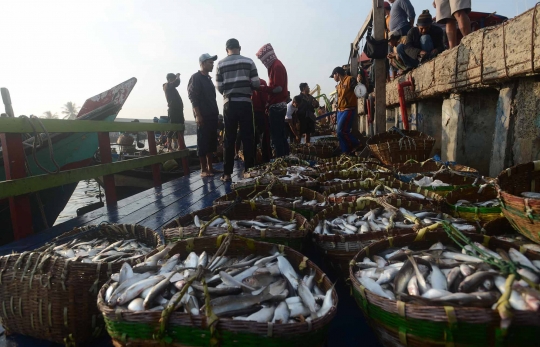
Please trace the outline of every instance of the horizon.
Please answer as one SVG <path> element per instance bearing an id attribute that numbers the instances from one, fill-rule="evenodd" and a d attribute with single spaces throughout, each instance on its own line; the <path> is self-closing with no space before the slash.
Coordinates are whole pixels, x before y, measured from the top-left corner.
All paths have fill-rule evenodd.
<path id="1" fill-rule="evenodd" d="M 120 113 L 119 118 L 148 119 L 167 115 L 167 106 L 162 88 L 167 72 L 181 73 L 181 84 L 178 89 L 183 100 L 185 119 L 192 121 L 193 115 L 186 88 L 190 76 L 198 70 L 198 57 L 203 53 L 217 54 L 219 61 L 226 56 L 225 43 L 230 37 L 238 38 L 242 47 L 241 54 L 255 61 L 260 77 L 267 80 L 267 70 L 254 54 L 265 44 L 271 42 L 278 57 L 287 68 L 291 97 L 299 93 L 298 84 L 306 81 L 312 89 L 318 83 L 325 95 L 333 91 L 335 82 L 328 77 L 333 68 L 347 63 L 351 43 L 364 21 L 371 7 L 371 1 L 352 1 L 338 0 L 330 2 L 321 0 L 292 2 L 280 0 L 269 3 L 240 0 L 225 3 L 215 0 L 209 0 L 203 3 L 194 1 L 163 1 L 152 3 L 141 1 L 81 1 L 73 2 L 62 0 L 48 2 L 19 0 L 15 1 L 2 1 L 5 17 L 0 26 L 5 34 L 5 51 L 0 69 L 0 86 L 10 89 L 13 108 L 16 116 L 33 114 L 39 116 L 48 110 L 61 116 L 61 107 L 70 100 L 80 108 L 86 99 L 102 92 L 132 77 L 136 77 L 138 81 Z M 534 5 L 533 1 L 474 0 L 473 11 L 492 12 L 511 18 Z M 412 0 L 417 17 L 424 8 L 435 14 L 431 0 Z M 217 92 L 217 101 L 221 113 L 223 104 L 221 95 Z M 211 75 L 215 79 L 215 68 Z"/>

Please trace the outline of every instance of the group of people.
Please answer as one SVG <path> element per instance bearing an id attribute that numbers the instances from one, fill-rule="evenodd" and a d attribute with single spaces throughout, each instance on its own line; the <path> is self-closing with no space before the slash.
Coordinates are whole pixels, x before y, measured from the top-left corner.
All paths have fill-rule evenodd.
<path id="1" fill-rule="evenodd" d="M 424 10 L 418 17 L 415 28 L 414 24 L 416 15 L 410 0 L 388 0 L 385 4 L 387 37 L 389 44 L 389 51 L 388 58 L 390 65 L 390 77 L 394 71 L 398 74 L 417 67 L 422 63 L 432 59 L 446 49 L 457 46 L 458 42 L 456 22 L 458 24 L 461 33 L 464 37 L 471 32 L 471 24 L 468 14 L 471 10 L 471 0 L 434 0 L 433 5 L 436 9 L 436 23 L 446 25 L 446 32 L 440 27 L 433 24 L 433 19 L 429 10 Z M 447 38 L 447 45 L 444 43 Z"/>

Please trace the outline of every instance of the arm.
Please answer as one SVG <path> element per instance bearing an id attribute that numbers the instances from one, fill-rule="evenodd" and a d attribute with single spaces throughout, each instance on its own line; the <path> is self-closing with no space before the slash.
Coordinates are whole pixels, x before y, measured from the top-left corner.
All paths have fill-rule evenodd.
<path id="1" fill-rule="evenodd" d="M 416 29 L 415 31 L 414 28 L 408 31 L 407 37 L 405 51 L 406 54 L 412 58 L 415 59 L 417 58 L 421 51 L 421 49 L 414 46 Z"/>
<path id="2" fill-rule="evenodd" d="M 261 90 L 265 91 L 270 94 L 272 93 L 276 94 L 281 92 L 283 89 L 282 85 L 284 81 L 283 76 L 287 73 L 283 66 L 280 64 L 273 67 L 269 72 L 269 83 L 267 87 L 261 87 Z"/>
<path id="3" fill-rule="evenodd" d="M 411 27 L 414 27 L 414 23 L 416 15 L 414 9 L 413 5 L 411 4 L 409 0 L 405 0 L 400 3 L 403 9 L 406 13 L 408 17 Z"/>
<path id="4" fill-rule="evenodd" d="M 202 126 L 203 124 L 202 115 L 201 117 L 199 106 L 201 102 L 201 95 L 200 86 L 197 79 L 192 76 L 188 83 L 188 96 L 192 104 L 194 116 L 198 126 Z"/>
<path id="5" fill-rule="evenodd" d="M 261 85 L 260 82 L 257 69 L 255 64 L 252 60 L 250 75 L 250 78 L 252 89 L 259 90 Z"/>
<path id="6" fill-rule="evenodd" d="M 286 124 L 287 122 L 289 126 L 296 139 L 299 140 L 300 136 L 297 131 L 293 121 L 292 119 L 286 119 Z"/>
<path id="7" fill-rule="evenodd" d="M 217 89 L 221 95 L 222 93 L 223 95 L 223 76 L 220 71 L 220 64 L 218 63 L 216 70 L 216 77 Z"/>

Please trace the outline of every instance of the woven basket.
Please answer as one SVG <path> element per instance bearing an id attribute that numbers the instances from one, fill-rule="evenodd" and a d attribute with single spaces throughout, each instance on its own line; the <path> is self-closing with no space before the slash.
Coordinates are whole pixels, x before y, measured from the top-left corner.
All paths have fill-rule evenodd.
<path id="1" fill-rule="evenodd" d="M 501 172 L 497 177 L 498 185 L 499 198 L 501 202 L 502 212 L 516 230 L 526 237 L 535 242 L 540 243 L 540 199 L 527 199 L 520 196 L 521 192 L 537 192 L 540 187 L 540 161 L 534 161 L 509 168 Z"/>
<path id="2" fill-rule="evenodd" d="M 409 200 L 424 203 L 441 205 L 444 199 L 442 196 L 433 192 L 423 189 L 418 186 L 405 183 L 394 179 L 382 181 L 367 179 L 363 181 L 359 180 L 344 184 L 331 186 L 324 193 L 328 196 L 334 193 L 347 192 L 361 188 L 368 191 L 372 191 L 377 188 L 385 193 L 395 200 Z M 355 202 L 359 197 L 366 196 L 366 194 L 362 195 L 352 195 L 336 198 L 338 197 L 327 197 L 330 204 L 338 204 L 346 202 Z M 386 187 L 398 189 L 403 191 L 417 193 L 422 195 L 426 198 L 421 199 L 417 198 L 391 194 Z M 381 196 L 372 196 L 376 198 Z"/>
<path id="3" fill-rule="evenodd" d="M 238 196 L 244 201 L 252 199 L 256 195 L 262 192 L 266 192 L 260 195 L 264 198 L 266 198 L 270 195 L 280 197 L 302 197 L 306 200 L 317 200 L 318 203 L 323 203 L 327 200 L 324 195 L 308 188 L 283 185 L 273 185 L 267 193 L 268 186 L 247 187 L 235 190 L 232 192 L 214 200 L 214 205 L 230 204 L 235 201 Z M 288 202 L 276 201 L 275 205 L 295 211 L 310 219 L 317 213 L 321 211 L 328 206 L 307 206 L 300 204 L 296 204 Z M 267 205 L 270 203 L 257 201 L 256 204 L 262 204 Z"/>
<path id="4" fill-rule="evenodd" d="M 353 286 L 353 295 L 368 322 L 385 346 L 463 346 L 535 346 L 538 342 L 538 331 L 540 327 L 540 316 L 537 312 L 523 311 L 513 311 L 514 315 L 510 328 L 506 331 L 500 330 L 500 318 L 498 312 L 492 309 L 469 307 L 452 307 L 415 305 L 384 298 L 370 292 L 361 285 L 354 275 L 355 267 L 350 265 L 349 271 L 350 279 Z M 412 250 L 416 247 L 428 247 L 437 242 L 451 242 L 445 231 L 435 231 L 423 234 L 423 239 L 416 240 L 417 235 L 407 235 L 395 237 L 390 240 L 384 240 L 374 243 L 360 251 L 352 260 L 350 264 L 355 264 L 359 260 L 378 253 L 390 247 L 398 247 L 409 246 Z M 507 250 L 515 245 L 491 237 L 473 234 L 465 234 L 473 241 L 480 242 L 492 249 L 500 248 Z M 524 254 L 532 259 L 540 259 L 537 254 L 530 252 Z"/>
<path id="5" fill-rule="evenodd" d="M 396 174 L 397 178 L 403 181 L 408 182 L 413 179 L 418 175 L 426 175 L 430 176 L 439 171 L 447 170 L 472 176 L 478 176 L 479 174 L 476 169 L 466 166 L 458 164 L 451 164 L 447 165 L 439 161 L 436 161 L 431 158 L 423 162 L 418 162 L 415 160 L 409 160 L 405 163 L 392 165 L 387 166 Z"/>
<path id="6" fill-rule="evenodd" d="M 294 156 L 310 162 L 315 162 L 321 165 L 327 165 L 325 164 L 333 165 L 352 164 L 364 162 L 369 162 L 377 164 L 381 164 L 378 160 L 374 158 L 365 158 L 359 157 L 343 154 L 337 157 L 325 158 L 321 158 L 313 155 L 309 155 L 303 154 L 298 153 Z"/>
<path id="7" fill-rule="evenodd" d="M 422 188 L 436 193 L 442 195 L 440 196 L 445 196 L 451 192 L 458 189 L 469 188 L 478 183 L 478 179 L 470 176 L 464 176 L 456 173 L 446 172 L 442 172 L 437 174 L 429 177 L 440 180 L 445 183 L 449 184 L 449 186 L 429 187 L 422 187 Z M 422 175 L 416 177 L 417 180 L 421 179 Z M 414 184 L 412 181 L 409 183 Z"/>
<path id="8" fill-rule="evenodd" d="M 320 158 L 328 158 L 335 157 L 340 154 L 339 146 L 335 146 L 330 144 L 299 144 L 291 147 L 291 152 L 297 154 L 302 154 L 316 156 Z"/>
<path id="9" fill-rule="evenodd" d="M 312 179 L 303 181 L 290 181 L 280 180 L 278 176 L 268 175 L 258 177 L 248 181 L 237 181 L 232 183 L 231 186 L 232 189 L 237 189 L 243 187 L 255 187 L 263 185 L 264 186 L 271 184 L 276 181 L 282 184 L 285 184 L 289 186 L 305 187 L 313 189 L 317 189 L 319 184 L 317 180 Z"/>
<path id="10" fill-rule="evenodd" d="M 239 203 L 232 207 L 226 214 L 227 218 L 236 220 L 245 219 L 251 220 L 260 215 L 266 215 L 278 218 L 287 221 L 296 221 L 298 229 L 290 231 L 286 229 L 272 229 L 260 230 L 248 228 L 235 228 L 231 231 L 241 236 L 261 241 L 284 245 L 299 250 L 301 249 L 305 236 L 311 231 L 311 227 L 305 217 L 300 214 L 285 208 L 273 205 L 267 205 L 243 203 Z M 163 227 L 163 234 L 166 244 L 178 241 L 184 239 L 199 236 L 201 229 L 195 226 L 185 226 L 192 223 L 195 215 L 204 219 L 204 217 L 210 218 L 219 214 L 230 207 L 230 205 L 215 205 L 177 218 Z M 203 232 L 203 236 L 215 236 L 227 233 L 227 228 L 213 227 L 208 227 Z"/>
<path id="11" fill-rule="evenodd" d="M 492 221 L 501 217 L 502 216 L 500 207 L 474 207 L 454 206 L 458 200 L 466 200 L 472 202 L 476 202 L 489 200 L 497 198 L 497 190 L 492 186 L 486 186 L 481 193 L 478 193 L 479 189 L 478 187 L 459 189 L 451 192 L 445 196 L 446 202 L 443 206 L 443 210 L 455 217 L 462 218 L 472 222 L 478 222 L 482 224 Z"/>
<path id="12" fill-rule="evenodd" d="M 47 247 L 43 247 L 35 251 L 8 255 L 0 258 L 0 302 L 2 303 L 0 311 L 3 326 L 9 334 L 15 333 L 64 344 L 83 343 L 101 335 L 104 331 L 104 323 L 100 313 L 95 304 L 99 289 L 110 277 L 113 272 L 118 272 L 123 263 L 86 263 L 70 261 L 63 257 L 56 256 L 48 257 L 42 251 Z M 84 233 L 78 240 L 83 241 L 99 237 L 106 237 L 112 240 L 136 239 L 154 248 L 162 244 L 156 232 L 138 225 L 104 225 L 75 228 L 52 241 Z M 144 256 L 129 261 L 133 264 L 140 261 Z"/>
<path id="13" fill-rule="evenodd" d="M 338 272 L 348 277 L 348 271 L 349 263 L 353 256 L 360 250 L 376 240 L 384 239 L 391 236 L 414 233 L 421 228 L 413 229 L 394 228 L 384 231 L 350 235 L 333 235 L 313 234 L 313 239 L 332 267 Z M 352 213 L 356 211 L 367 211 L 379 207 L 378 203 L 368 200 L 351 203 L 345 203 L 328 208 L 316 215 L 312 221 L 312 226 L 315 227 L 323 220 L 337 217 L 346 213 Z M 409 210 L 436 209 L 433 205 L 419 203 L 414 201 L 390 200 L 386 202 L 395 207 L 403 207 Z"/>
<path id="14" fill-rule="evenodd" d="M 384 165 L 392 165 L 405 162 L 410 159 L 418 161 L 424 161 L 429 158 L 435 142 L 434 138 L 423 133 L 413 130 L 401 130 L 397 131 L 390 131 L 376 135 L 370 138 L 367 143 L 372 154 L 380 160 Z M 402 134 L 407 136 L 405 139 Z"/>
<path id="15" fill-rule="evenodd" d="M 106 305 L 103 299 L 108 283 L 101 289 L 97 304 L 104 316 L 108 332 L 113 339 L 115 346 L 211 346 L 212 335 L 208 327 L 206 316 L 192 316 L 188 314 L 179 312 L 173 312 L 170 317 L 166 329 L 167 336 L 165 341 L 154 340 L 153 337 L 160 327 L 161 312 L 141 312 L 119 311 Z M 304 346 L 308 347 L 323 346 L 326 339 L 328 325 L 336 313 L 338 298 L 334 290 L 333 295 L 334 305 L 326 315 L 309 322 L 289 324 L 273 324 L 234 320 L 229 318 L 221 318 L 216 325 L 218 345 L 223 347 L 232 346 L 291 347 Z M 307 273 L 307 269 L 313 269 L 316 273 L 315 279 L 325 292 L 333 286 L 328 278 L 316 265 L 301 254 L 287 247 L 281 249 L 295 269 L 301 269 L 301 273 Z M 219 238 L 211 237 L 203 237 L 178 242 L 171 250 L 170 254 L 180 253 L 183 257 L 193 250 L 198 253 L 205 251 L 214 255 L 219 245 Z M 249 254 L 267 255 L 276 245 L 248 240 L 233 239 L 227 250 L 226 256 L 243 256 Z"/>

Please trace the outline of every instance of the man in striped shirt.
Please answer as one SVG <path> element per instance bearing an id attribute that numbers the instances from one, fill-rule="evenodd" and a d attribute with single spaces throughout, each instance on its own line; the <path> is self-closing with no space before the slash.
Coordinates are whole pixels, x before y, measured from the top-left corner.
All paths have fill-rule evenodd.
<path id="1" fill-rule="evenodd" d="M 228 56 L 224 59 L 218 62 L 216 74 L 217 89 L 224 97 L 224 108 L 223 108 L 225 128 L 225 139 L 224 172 L 221 178 L 222 181 L 230 182 L 233 169 L 235 150 L 235 145 L 238 127 L 240 127 L 240 134 L 243 146 L 244 160 L 245 171 L 254 166 L 255 154 L 255 148 L 254 121 L 252 103 L 251 99 L 252 91 L 260 89 L 260 82 L 255 64 L 251 59 L 240 55 L 241 48 L 237 39 L 232 38 L 227 41 L 226 48 Z"/>

